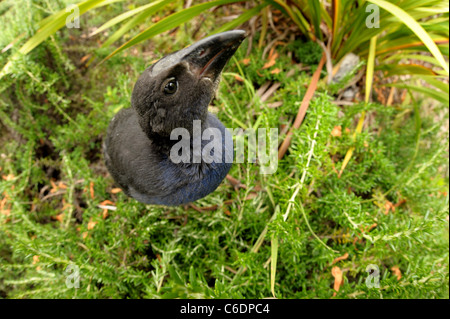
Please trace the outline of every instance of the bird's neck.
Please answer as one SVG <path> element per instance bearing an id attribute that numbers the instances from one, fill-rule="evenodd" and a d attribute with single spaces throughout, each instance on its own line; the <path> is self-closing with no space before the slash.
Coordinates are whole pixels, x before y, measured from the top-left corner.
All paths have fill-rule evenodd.
<path id="1" fill-rule="evenodd" d="M 175 135 L 176 139 L 171 139 L 171 132 L 158 133 L 153 131 L 150 129 L 146 134 L 158 151 L 169 158 L 172 147 L 180 141 L 181 136 L 177 136 Z M 194 145 L 194 139 L 198 139 L 202 137 L 204 130 L 212 126 L 207 116 L 205 120 L 199 120 L 191 126 L 185 126 L 181 127 L 188 133 L 190 139 L 189 144 L 192 152 Z M 216 124 L 214 121 L 213 126 Z"/>

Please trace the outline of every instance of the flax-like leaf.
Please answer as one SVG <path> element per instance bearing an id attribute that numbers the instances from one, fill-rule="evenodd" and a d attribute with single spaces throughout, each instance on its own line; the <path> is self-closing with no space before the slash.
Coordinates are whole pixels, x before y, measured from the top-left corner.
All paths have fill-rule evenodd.
<path id="1" fill-rule="evenodd" d="M 93 36 L 117 24 L 120 22 L 125 20 L 133 16 L 134 16 L 140 12 L 161 2 L 162 1 L 158 1 L 142 6 L 126 12 L 117 16 L 112 19 L 111 19 L 105 23 L 89 35 Z"/>
<path id="2" fill-rule="evenodd" d="M 101 47 L 103 48 L 110 45 L 116 41 L 123 35 L 137 25 L 142 22 L 150 16 L 167 5 L 175 0 L 161 0 L 163 1 L 158 1 L 151 3 L 151 5 L 143 10 L 142 12 L 138 13 L 133 18 L 128 21 L 123 25 L 104 42 Z"/>
<path id="3" fill-rule="evenodd" d="M 308 0 L 309 7 L 310 9 L 310 13 L 314 27 L 315 35 L 318 39 L 322 40 L 323 39 L 322 34 L 322 32 L 320 28 L 321 18 L 321 5 L 319 1 L 317 0 Z"/>
<path id="4" fill-rule="evenodd" d="M 263 3 L 249 10 L 248 10 L 242 14 L 237 18 L 232 20 L 232 21 L 226 23 L 220 27 L 214 30 L 211 34 L 214 34 L 226 31 L 234 28 L 237 27 L 260 13 L 262 9 L 266 7 L 269 3 Z"/>
<path id="5" fill-rule="evenodd" d="M 27 54 L 53 34 L 66 25 L 66 20 L 73 12 L 69 10 L 64 9 L 45 19 L 44 20 L 45 24 L 37 31 L 35 35 L 30 38 L 18 51 L 22 54 Z M 81 15 L 88 11 L 101 6 L 111 3 L 111 1 L 99 0 L 87 0 L 78 4 L 79 14 Z M 0 78 L 9 73 L 12 62 L 18 55 L 13 55 L 8 62 L 3 68 L 0 73 Z"/>
<path id="6" fill-rule="evenodd" d="M 433 76 L 437 74 L 433 71 L 433 70 L 422 65 L 414 64 L 385 64 L 378 67 L 377 70 L 381 70 L 386 72 L 386 77 L 388 77 L 396 75 L 429 75 Z"/>
<path id="7" fill-rule="evenodd" d="M 238 17 L 226 23 L 222 26 L 213 31 L 211 34 L 214 34 L 230 30 L 239 26 L 253 17 L 259 14 L 263 8 L 264 9 L 268 4 L 269 3 L 263 3 L 251 9 L 246 11 Z"/>
<path id="8" fill-rule="evenodd" d="M 419 92 L 424 94 L 444 104 L 444 105 L 448 105 L 449 103 L 449 94 L 447 93 L 441 92 L 432 88 L 421 86 L 408 84 L 398 83 L 393 83 L 385 85 L 388 86 L 392 86 L 407 89 L 409 89 L 415 92 Z"/>
<path id="9" fill-rule="evenodd" d="M 156 35 L 174 28 L 188 21 L 204 12 L 209 9 L 216 6 L 221 5 L 237 2 L 239 2 L 242 0 L 218 0 L 199 4 L 175 13 L 169 16 L 154 24 L 134 37 L 130 40 L 117 49 L 105 58 L 102 62 L 110 58 L 120 52 L 136 44 L 149 39 Z"/>
<path id="10" fill-rule="evenodd" d="M 367 0 L 377 5 L 386 10 L 395 16 L 404 23 L 407 27 L 411 29 L 422 42 L 426 45 L 429 50 L 436 58 L 439 62 L 443 69 L 449 74 L 449 68 L 442 54 L 436 44 L 430 36 L 422 26 L 412 17 L 405 11 L 399 7 L 389 2 L 382 0 Z"/>
<path id="11" fill-rule="evenodd" d="M 278 237 L 275 235 L 273 235 L 271 241 L 271 278 L 270 280 L 271 290 L 273 297 L 277 297 L 275 295 L 275 287 L 276 271 L 277 267 L 278 247 Z"/>
<path id="12" fill-rule="evenodd" d="M 376 47 L 377 37 L 375 36 L 370 40 L 369 54 L 367 63 L 366 76 L 365 97 L 365 101 L 367 104 L 370 100 L 374 72 Z M 339 173 L 339 177 L 341 176 L 346 167 L 350 160 L 355 149 L 355 147 L 351 147 L 347 152 L 345 157 L 343 161 L 341 169 Z M 363 111 L 358 122 L 355 132 L 353 137 L 356 138 L 356 135 L 361 133 L 365 118 L 365 111 Z"/>

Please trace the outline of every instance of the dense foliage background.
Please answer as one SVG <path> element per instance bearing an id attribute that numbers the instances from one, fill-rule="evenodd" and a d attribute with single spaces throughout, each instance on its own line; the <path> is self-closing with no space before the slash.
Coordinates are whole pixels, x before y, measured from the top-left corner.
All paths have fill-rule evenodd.
<path id="1" fill-rule="evenodd" d="M 415 23 L 409 26 L 391 11 L 381 10 L 380 30 L 364 29 L 367 1 L 84 1 L 86 8 L 80 18 L 80 28 L 65 28 L 67 0 L 4 0 L 0 2 L 0 65 L 3 69 L 0 80 L 0 298 L 266 298 L 448 298 L 449 266 L 448 189 L 448 65 L 414 32 Z M 300 128 L 292 130 L 291 144 L 273 175 L 262 175 L 256 163 L 233 164 L 231 178 L 210 195 L 186 207 L 145 206 L 123 195 L 106 171 L 100 149 L 109 121 L 119 109 L 129 107 L 130 94 L 137 77 L 150 63 L 211 33 L 238 27 L 248 30 L 249 36 L 226 68 L 218 94 L 210 108 L 228 128 L 279 128 L 281 145 L 297 117 L 303 100 L 308 109 Z M 448 62 L 448 1 L 390 1 L 420 24 Z M 332 69 L 339 74 L 339 61 L 351 51 L 360 58 L 338 81 L 329 81 Z M 366 286 L 369 266 L 380 270 L 380 288 Z M 69 265 L 79 267 L 81 279 L 79 289 L 66 285 L 67 279 L 73 279 Z M 304 97 L 316 71 L 321 76 L 311 101 Z M 327 60 L 322 70 L 321 57 Z"/>

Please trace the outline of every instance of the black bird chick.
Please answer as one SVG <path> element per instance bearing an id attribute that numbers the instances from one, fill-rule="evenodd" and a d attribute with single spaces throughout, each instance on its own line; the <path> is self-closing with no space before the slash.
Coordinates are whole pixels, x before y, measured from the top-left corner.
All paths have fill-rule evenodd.
<path id="1" fill-rule="evenodd" d="M 230 134 L 219 120 L 208 112 L 208 106 L 217 90 L 223 68 L 245 38 L 245 31 L 236 30 L 222 33 L 208 37 L 188 47 L 164 57 L 148 68 L 141 74 L 134 87 L 131 100 L 131 108 L 120 110 L 110 122 L 104 144 L 104 155 L 107 168 L 114 179 L 128 196 L 147 204 L 155 204 L 171 206 L 185 204 L 201 198 L 214 191 L 225 177 L 231 167 L 231 161 L 225 159 L 233 145 Z M 211 127 L 220 130 L 222 138 L 220 150 L 212 149 L 213 161 L 195 160 L 195 123 L 201 123 L 201 133 Z M 175 163 L 171 158 L 171 149 L 179 141 L 171 139 L 171 132 L 177 128 L 187 129 L 191 150 L 188 162 Z M 210 142 L 201 140 L 201 149 Z"/>

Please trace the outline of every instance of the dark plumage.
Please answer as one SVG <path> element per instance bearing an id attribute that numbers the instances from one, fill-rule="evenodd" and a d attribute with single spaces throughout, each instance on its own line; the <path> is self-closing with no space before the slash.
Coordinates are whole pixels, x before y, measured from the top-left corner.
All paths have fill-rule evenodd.
<path id="1" fill-rule="evenodd" d="M 232 147 L 231 136 L 220 121 L 208 112 L 207 108 L 217 89 L 223 68 L 245 37 L 244 31 L 237 30 L 221 33 L 204 39 L 191 46 L 164 57 L 144 71 L 135 84 L 131 100 L 131 108 L 121 110 L 111 121 L 104 143 L 104 155 L 107 168 L 114 179 L 128 196 L 146 204 L 175 205 L 185 204 L 201 198 L 215 190 L 229 171 L 231 164 L 229 160 L 225 161 L 227 147 Z M 194 120 L 201 120 L 201 132 L 208 128 L 218 128 L 222 134 L 222 152 L 212 153 L 214 159 L 212 163 L 207 163 L 202 159 L 200 163 L 193 163 L 192 147 L 193 141 Z M 170 134 L 174 128 L 185 128 L 190 133 L 191 154 L 189 163 L 173 163 L 170 157 L 170 150 L 177 140 L 170 140 Z M 201 141 L 202 149 L 209 141 Z"/>

